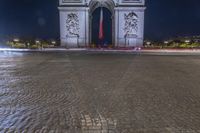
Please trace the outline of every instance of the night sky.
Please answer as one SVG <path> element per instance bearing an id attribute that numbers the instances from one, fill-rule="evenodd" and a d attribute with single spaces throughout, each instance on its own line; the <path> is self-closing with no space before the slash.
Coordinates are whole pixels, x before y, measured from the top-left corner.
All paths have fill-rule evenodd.
<path id="1" fill-rule="evenodd" d="M 50 39 L 59 38 L 59 16 L 57 6 L 58 8 L 58 0 L 1 0 L 0 7 L 0 38 L 11 36 L 17 37 L 36 38 Z M 167 39 L 172 37 L 183 36 L 200 35 L 200 0 L 146 0 L 146 6 L 147 8 L 145 16 L 145 38 L 147 39 L 160 40 Z"/>

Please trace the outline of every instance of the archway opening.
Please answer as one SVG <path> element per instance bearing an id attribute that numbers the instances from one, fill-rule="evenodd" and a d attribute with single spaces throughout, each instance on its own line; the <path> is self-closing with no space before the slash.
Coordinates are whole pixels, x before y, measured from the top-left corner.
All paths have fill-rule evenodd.
<path id="1" fill-rule="evenodd" d="M 111 47 L 112 45 L 112 22 L 113 24 L 112 19 L 112 14 L 110 10 L 104 7 L 99 7 L 95 9 L 92 13 L 92 25 L 91 30 L 92 28 L 92 35 L 91 33 L 92 39 L 92 45 L 96 47 Z M 101 10 L 103 11 L 103 38 L 101 38 L 99 37 L 100 31 Z"/>

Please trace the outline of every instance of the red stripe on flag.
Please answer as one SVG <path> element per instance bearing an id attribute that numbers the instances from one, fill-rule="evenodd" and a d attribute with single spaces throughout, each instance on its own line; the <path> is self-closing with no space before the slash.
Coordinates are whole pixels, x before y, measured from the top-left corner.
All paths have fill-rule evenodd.
<path id="1" fill-rule="evenodd" d="M 100 21 L 99 34 L 99 38 L 101 41 L 104 37 L 103 24 L 103 9 L 101 7 L 100 16 Z"/>

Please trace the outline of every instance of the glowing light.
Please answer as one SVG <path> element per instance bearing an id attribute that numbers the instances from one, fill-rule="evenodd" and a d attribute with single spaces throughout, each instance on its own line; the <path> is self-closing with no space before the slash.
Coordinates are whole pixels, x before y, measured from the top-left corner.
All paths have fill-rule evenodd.
<path id="1" fill-rule="evenodd" d="M 0 48 L 0 51 L 30 51 L 27 49 L 21 49 L 9 48 Z"/>
<path id="2" fill-rule="evenodd" d="M 19 42 L 19 40 L 20 39 L 16 38 L 12 40 L 15 42 Z"/>
<path id="3" fill-rule="evenodd" d="M 150 45 L 152 43 L 150 42 L 146 42 L 147 45 Z"/>
<path id="4" fill-rule="evenodd" d="M 164 44 L 168 44 L 170 42 L 168 41 L 164 41 Z"/>
<path id="5" fill-rule="evenodd" d="M 55 45 L 56 43 L 56 41 L 52 41 L 51 43 Z"/>
<path id="6" fill-rule="evenodd" d="M 190 43 L 192 41 L 188 40 L 185 40 L 185 43 Z"/>
<path id="7" fill-rule="evenodd" d="M 35 41 L 37 44 L 41 42 L 38 40 Z"/>

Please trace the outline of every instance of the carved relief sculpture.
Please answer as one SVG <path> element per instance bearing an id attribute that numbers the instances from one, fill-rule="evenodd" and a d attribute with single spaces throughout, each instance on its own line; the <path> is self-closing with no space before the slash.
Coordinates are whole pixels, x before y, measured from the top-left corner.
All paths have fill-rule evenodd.
<path id="1" fill-rule="evenodd" d="M 79 36 L 79 19 L 77 14 L 75 13 L 71 13 L 67 15 L 66 26 L 68 33 L 69 36 Z"/>
<path id="2" fill-rule="evenodd" d="M 130 36 L 136 36 L 137 35 L 138 27 L 138 19 L 137 15 L 133 12 L 131 12 L 127 14 L 124 14 L 125 25 L 124 32 L 125 33 L 125 37 Z"/>

